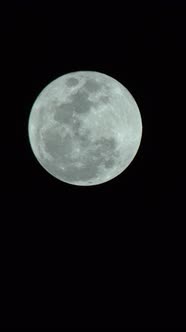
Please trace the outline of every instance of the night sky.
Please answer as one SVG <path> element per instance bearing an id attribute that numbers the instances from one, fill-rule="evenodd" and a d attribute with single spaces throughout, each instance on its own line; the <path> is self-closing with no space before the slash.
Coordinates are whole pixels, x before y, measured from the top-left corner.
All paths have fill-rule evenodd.
<path id="1" fill-rule="evenodd" d="M 1 78 L 3 82 L 2 97 L 4 104 L 1 110 L 1 210 L 2 238 L 1 263 L 3 312 L 0 326 L 18 328 L 28 327 L 41 328 L 160 328 L 185 327 L 184 293 L 185 281 L 184 271 L 185 249 L 185 169 L 184 165 L 185 139 L 186 10 L 186 4 L 169 1 L 127 1 L 113 2 L 11 1 L 2 5 L 1 18 Z M 33 155 L 28 138 L 28 119 L 33 102 L 44 87 L 54 79 L 66 73 L 81 70 L 88 70 L 102 72 L 118 80 L 131 92 L 140 109 L 143 125 L 143 134 L 141 144 L 135 159 L 121 175 L 104 184 L 90 187 L 80 187 L 61 182 L 45 171 Z"/>

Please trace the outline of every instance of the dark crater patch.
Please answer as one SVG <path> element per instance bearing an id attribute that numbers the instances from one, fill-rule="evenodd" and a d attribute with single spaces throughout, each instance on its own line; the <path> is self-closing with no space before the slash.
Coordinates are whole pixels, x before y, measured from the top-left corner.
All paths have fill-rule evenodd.
<path id="1" fill-rule="evenodd" d="M 102 85 L 95 80 L 91 79 L 88 79 L 84 85 L 84 88 L 89 92 L 98 92 L 102 87 Z"/>
<path id="2" fill-rule="evenodd" d="M 79 132 L 81 125 L 81 121 L 79 119 L 75 118 L 74 117 L 72 127 L 74 135 L 79 137 Z"/>
<path id="3" fill-rule="evenodd" d="M 78 91 L 75 95 L 73 95 L 70 102 L 68 103 L 62 103 L 61 105 L 57 106 L 55 106 L 55 109 L 54 120 L 57 121 L 62 124 L 72 124 L 72 120 L 73 114 L 78 113 L 84 113 L 89 112 L 90 109 L 92 105 L 94 105 L 95 104 L 87 99 L 87 94 L 84 92 L 82 92 Z"/>
<path id="4" fill-rule="evenodd" d="M 80 132 L 78 136 L 79 142 L 82 148 L 87 148 L 91 143 L 89 137 L 90 130 L 87 129 L 84 134 L 80 134 Z"/>
<path id="5" fill-rule="evenodd" d="M 44 139 L 45 147 L 46 152 L 47 152 L 57 161 L 66 160 L 67 162 L 69 154 L 71 152 L 72 148 L 72 140 L 70 136 L 71 135 L 67 135 L 62 139 L 58 132 L 52 132 L 48 130 L 49 131 L 46 131 Z"/>
<path id="6" fill-rule="evenodd" d="M 102 162 L 105 166 L 107 168 L 112 168 L 112 167 L 115 163 L 115 157 L 119 157 L 119 153 L 116 150 L 116 142 L 114 138 L 105 138 L 103 137 L 101 138 L 95 142 L 96 148 L 96 149 L 92 151 L 91 155 L 97 158 L 100 164 Z"/>
<path id="7" fill-rule="evenodd" d="M 115 163 L 114 158 L 110 158 L 112 159 L 106 160 L 104 162 L 105 168 L 109 168 L 108 169 L 113 167 Z"/>
<path id="8" fill-rule="evenodd" d="M 110 102 L 110 100 L 109 96 L 101 96 L 99 100 L 99 102 L 103 102 L 101 103 L 106 104 Z"/>
<path id="9" fill-rule="evenodd" d="M 73 96 L 73 100 L 74 108 L 77 113 L 84 113 L 88 112 L 93 104 L 92 102 L 87 99 L 87 94 L 83 92 L 79 92 Z"/>
<path id="10" fill-rule="evenodd" d="M 116 142 L 114 138 L 107 138 L 101 137 L 100 139 L 96 140 L 95 144 L 97 147 L 96 152 L 101 153 L 111 153 L 115 151 L 116 146 Z"/>
<path id="11" fill-rule="evenodd" d="M 77 85 L 78 85 L 79 82 L 78 79 L 77 79 L 73 77 L 69 78 L 68 78 L 65 83 L 68 87 L 73 87 Z"/>
<path id="12" fill-rule="evenodd" d="M 57 121 L 62 124 L 71 124 L 72 120 L 73 113 L 74 111 L 74 107 L 73 103 L 65 103 L 67 104 L 62 104 L 56 108 L 56 110 L 54 116 L 54 120 Z"/>

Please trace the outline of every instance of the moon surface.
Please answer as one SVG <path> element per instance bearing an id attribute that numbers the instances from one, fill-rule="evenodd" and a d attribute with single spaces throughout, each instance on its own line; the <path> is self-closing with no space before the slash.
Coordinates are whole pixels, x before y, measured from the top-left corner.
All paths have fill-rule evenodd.
<path id="1" fill-rule="evenodd" d="M 79 71 L 66 74 L 54 80 L 43 89 L 35 101 L 31 110 L 28 123 L 28 134 L 31 147 L 35 156 L 44 169 L 59 180 L 73 185 L 88 186 L 100 184 L 108 181 L 114 178 L 123 172 L 129 165 L 134 158 L 137 152 L 141 141 L 142 131 L 142 123 L 139 109 L 134 99 L 127 89 L 119 82 L 115 79 L 105 74 L 92 71 Z"/>

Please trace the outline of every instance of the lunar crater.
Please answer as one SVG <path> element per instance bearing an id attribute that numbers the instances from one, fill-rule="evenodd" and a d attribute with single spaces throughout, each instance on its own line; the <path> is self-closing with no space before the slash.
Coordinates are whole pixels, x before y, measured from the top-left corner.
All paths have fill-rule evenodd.
<path id="1" fill-rule="evenodd" d="M 100 91 L 101 88 L 102 90 L 102 84 L 101 84 L 94 79 L 87 79 L 83 87 L 85 90 L 91 93 L 95 93 Z"/>
<path id="2" fill-rule="evenodd" d="M 77 78 L 71 77 L 69 78 L 65 81 L 65 84 L 69 87 L 73 87 L 78 85 L 79 84 L 79 80 Z"/>
<path id="3" fill-rule="evenodd" d="M 55 160 L 55 161 L 62 160 L 63 160 L 63 158 L 67 159 L 69 154 L 72 150 L 72 140 L 70 135 L 68 134 L 62 139 L 60 134 L 57 132 L 52 133 L 51 130 L 47 135 L 47 131 L 45 134 L 44 141 L 45 151 L 51 155 Z"/>

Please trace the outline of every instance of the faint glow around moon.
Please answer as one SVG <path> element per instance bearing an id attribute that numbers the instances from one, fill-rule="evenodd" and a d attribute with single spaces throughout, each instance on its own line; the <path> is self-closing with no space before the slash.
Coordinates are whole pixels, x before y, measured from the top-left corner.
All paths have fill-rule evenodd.
<path id="1" fill-rule="evenodd" d="M 90 71 L 79 71 L 70 73 L 62 76 L 53 81 L 42 90 L 33 105 L 29 118 L 28 129 L 29 139 L 34 155 L 45 170 L 58 179 L 67 183 L 76 185 L 87 186 L 100 184 L 108 181 L 114 178 L 123 172 L 128 166 L 134 158 L 138 150 L 140 144 L 142 133 L 142 123 L 140 113 L 137 105 L 134 99 L 127 89 L 115 79 L 102 73 Z"/>

